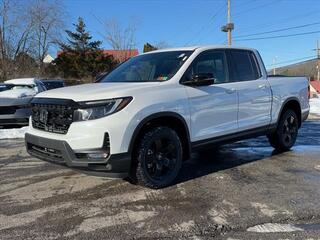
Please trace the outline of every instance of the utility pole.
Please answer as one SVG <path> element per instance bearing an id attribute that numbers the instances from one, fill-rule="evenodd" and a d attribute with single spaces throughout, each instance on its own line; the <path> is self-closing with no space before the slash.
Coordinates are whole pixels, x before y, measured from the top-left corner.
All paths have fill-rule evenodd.
<path id="1" fill-rule="evenodd" d="M 312 49 L 316 51 L 316 55 L 317 57 L 316 62 L 317 76 L 317 80 L 320 81 L 320 49 L 319 40 L 317 40 L 316 47 L 316 49 Z"/>
<path id="2" fill-rule="evenodd" d="M 317 54 L 317 63 L 316 67 L 317 71 L 317 80 L 320 81 L 320 51 L 319 44 L 319 40 L 317 40 L 316 52 Z"/>
<path id="3" fill-rule="evenodd" d="M 273 67 L 274 65 L 273 71 L 273 75 L 276 75 L 276 62 L 278 57 L 276 55 L 273 59 Z"/>
<path id="4" fill-rule="evenodd" d="M 221 31 L 226 32 L 227 32 L 228 44 L 230 47 L 232 43 L 232 35 L 231 33 L 234 28 L 234 24 L 231 21 L 231 0 L 227 0 L 227 24 L 221 27 Z"/>

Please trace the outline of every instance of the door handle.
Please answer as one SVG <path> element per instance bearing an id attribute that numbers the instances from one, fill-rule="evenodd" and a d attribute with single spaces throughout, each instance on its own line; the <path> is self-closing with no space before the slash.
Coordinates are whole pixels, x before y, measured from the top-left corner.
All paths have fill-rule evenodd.
<path id="1" fill-rule="evenodd" d="M 257 87 L 260 89 L 266 89 L 266 85 L 264 84 L 262 84 Z"/>
<path id="2" fill-rule="evenodd" d="M 226 93 L 229 94 L 231 94 L 235 92 L 237 90 L 233 88 L 230 89 L 226 89 Z"/>

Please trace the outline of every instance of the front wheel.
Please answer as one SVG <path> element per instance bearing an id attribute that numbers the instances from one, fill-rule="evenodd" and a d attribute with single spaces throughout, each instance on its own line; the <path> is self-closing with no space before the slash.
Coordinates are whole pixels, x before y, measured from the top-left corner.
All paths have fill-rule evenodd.
<path id="1" fill-rule="evenodd" d="M 168 127 L 155 127 L 144 134 L 141 139 L 137 149 L 136 148 L 135 164 L 132 170 L 133 179 L 135 179 L 138 184 L 155 189 L 165 187 L 172 183 L 178 174 L 182 164 L 182 145 L 178 134 L 172 129 Z"/>
<path id="2" fill-rule="evenodd" d="M 295 144 L 298 133 L 299 124 L 298 123 L 298 119 L 296 114 L 293 110 L 289 109 L 284 112 L 281 117 L 276 130 L 273 134 L 267 136 L 272 147 L 273 146 L 276 150 L 281 151 L 288 151 Z"/>

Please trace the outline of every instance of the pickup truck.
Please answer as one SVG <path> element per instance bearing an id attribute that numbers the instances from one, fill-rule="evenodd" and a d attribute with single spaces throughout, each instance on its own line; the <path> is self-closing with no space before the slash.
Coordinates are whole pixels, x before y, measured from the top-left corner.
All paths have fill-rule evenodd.
<path id="1" fill-rule="evenodd" d="M 134 182 L 150 188 L 161 188 L 172 184 L 178 174 L 183 162 L 189 158 L 191 152 L 205 148 L 263 135 L 267 136 L 272 147 L 279 151 L 288 151 L 294 144 L 303 121 L 307 119 L 309 111 L 308 80 L 304 77 L 268 77 L 266 70 L 258 51 L 248 48 L 240 48 L 221 46 L 203 46 L 160 50 L 140 55 L 130 59 L 105 76 L 97 83 L 74 86 L 45 92 L 36 95 L 32 102 L 32 115 L 30 119 L 30 127 L 25 136 L 27 151 L 32 155 L 41 159 L 88 171 L 93 171 L 111 177 L 130 177 Z"/>

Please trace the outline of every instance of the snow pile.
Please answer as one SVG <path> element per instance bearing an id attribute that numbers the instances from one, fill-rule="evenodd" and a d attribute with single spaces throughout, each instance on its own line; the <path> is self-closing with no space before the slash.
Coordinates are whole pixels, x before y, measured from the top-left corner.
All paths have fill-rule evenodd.
<path id="1" fill-rule="evenodd" d="M 310 114 L 313 114 L 320 115 L 320 98 L 318 95 L 318 98 L 312 98 L 309 100 L 310 108 Z"/>
<path id="2" fill-rule="evenodd" d="M 0 129 L 0 139 L 11 139 L 24 138 L 26 132 L 28 128 L 29 127 L 23 127 L 21 128 L 5 129 Z"/>

